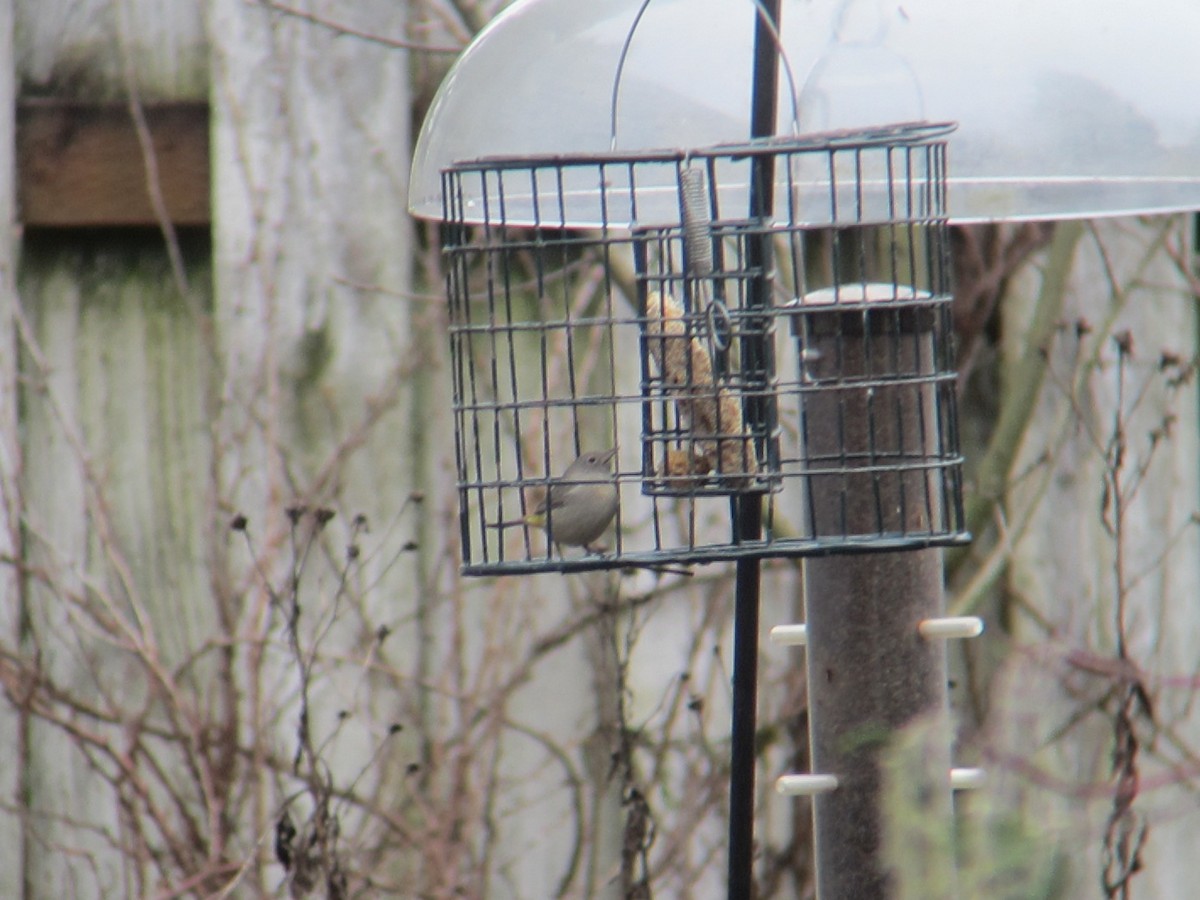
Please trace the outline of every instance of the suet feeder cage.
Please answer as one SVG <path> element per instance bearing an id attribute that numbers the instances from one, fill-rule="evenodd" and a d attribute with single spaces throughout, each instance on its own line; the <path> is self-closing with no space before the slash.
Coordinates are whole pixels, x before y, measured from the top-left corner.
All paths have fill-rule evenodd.
<path id="1" fill-rule="evenodd" d="M 493 158 L 455 163 L 443 172 L 443 247 L 448 278 L 461 536 L 466 572 L 477 574 L 571 570 L 944 545 L 964 539 L 949 308 L 945 179 L 947 125 L 914 125 L 671 151 Z M 615 447 L 613 476 L 621 502 L 602 546 L 562 547 L 549 540 L 544 523 L 523 524 L 570 462 L 585 451 Z M 730 498 L 754 497 L 762 506 L 764 531 L 748 541 L 729 528 Z M 753 185 L 768 171 L 773 195 L 755 206 Z"/>

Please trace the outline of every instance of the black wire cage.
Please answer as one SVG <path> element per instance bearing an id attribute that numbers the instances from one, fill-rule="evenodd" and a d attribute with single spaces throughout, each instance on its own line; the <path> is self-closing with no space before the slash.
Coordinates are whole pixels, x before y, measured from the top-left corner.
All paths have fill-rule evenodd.
<path id="1" fill-rule="evenodd" d="M 947 125 L 919 124 L 882 129 L 762 140 L 699 150 L 557 157 L 496 158 L 457 164 L 443 171 L 444 228 L 462 553 L 469 575 L 557 571 L 925 547 L 965 542 L 952 342 L 945 187 Z M 750 498 L 761 505 L 763 530 L 751 540 L 732 526 L 731 511 Z M 583 497 L 592 505 L 585 529 L 574 520 Z M 583 475 L 574 460 L 591 460 Z"/>

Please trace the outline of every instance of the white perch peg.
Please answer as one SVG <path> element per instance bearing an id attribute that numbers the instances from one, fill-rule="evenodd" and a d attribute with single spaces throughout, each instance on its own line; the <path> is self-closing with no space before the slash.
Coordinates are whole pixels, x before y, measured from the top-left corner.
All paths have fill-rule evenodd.
<path id="1" fill-rule="evenodd" d="M 805 624 L 775 625 L 770 632 L 770 638 L 773 642 L 784 645 L 797 646 L 804 646 L 807 642 L 807 630 Z"/>
<path id="2" fill-rule="evenodd" d="M 982 788 L 986 783 L 987 778 L 986 773 L 983 769 L 962 767 L 964 768 L 952 768 L 950 774 L 950 785 L 953 790 L 974 790 Z"/>
<path id="3" fill-rule="evenodd" d="M 794 774 L 778 777 L 775 787 L 778 793 L 787 796 L 809 796 L 831 792 L 839 786 L 837 776 L 825 774 L 812 774 L 806 775 Z"/>
<path id="4" fill-rule="evenodd" d="M 973 638 L 979 636 L 985 627 L 981 618 L 972 616 L 964 617 L 943 617 L 923 620 L 919 625 L 919 632 L 925 639 L 946 639 Z"/>

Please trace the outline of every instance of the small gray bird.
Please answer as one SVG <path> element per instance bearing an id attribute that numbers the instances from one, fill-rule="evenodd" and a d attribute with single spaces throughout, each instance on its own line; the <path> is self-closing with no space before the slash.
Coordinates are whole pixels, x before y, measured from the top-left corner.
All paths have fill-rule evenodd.
<path id="1" fill-rule="evenodd" d="M 549 485 L 545 497 L 529 515 L 522 519 L 491 524 L 498 528 L 520 525 L 547 527 L 550 541 L 557 545 L 580 546 L 590 553 L 595 552 L 591 546 L 610 524 L 618 510 L 618 491 L 610 464 L 615 454 L 615 449 L 584 452 L 556 479 Z"/>

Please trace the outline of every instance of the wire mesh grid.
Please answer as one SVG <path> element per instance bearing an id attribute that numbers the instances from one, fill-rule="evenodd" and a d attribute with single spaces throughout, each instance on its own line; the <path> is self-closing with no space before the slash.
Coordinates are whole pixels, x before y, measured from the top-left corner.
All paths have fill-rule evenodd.
<path id="1" fill-rule="evenodd" d="M 455 165 L 442 173 L 462 553 L 467 574 L 500 574 L 924 547 L 965 541 L 950 324 L 945 193 L 945 126 L 924 125 L 766 141 L 694 151 L 489 160 Z M 765 529 L 760 540 L 739 540 L 731 521 L 731 497 L 761 497 Z M 750 184 L 765 177 L 774 185 L 770 212 L 749 208 Z"/>

